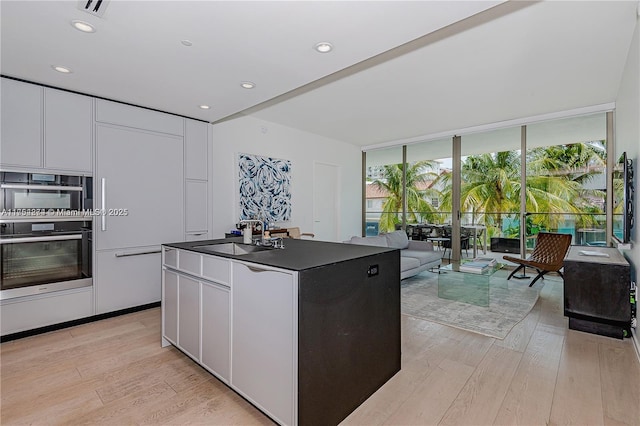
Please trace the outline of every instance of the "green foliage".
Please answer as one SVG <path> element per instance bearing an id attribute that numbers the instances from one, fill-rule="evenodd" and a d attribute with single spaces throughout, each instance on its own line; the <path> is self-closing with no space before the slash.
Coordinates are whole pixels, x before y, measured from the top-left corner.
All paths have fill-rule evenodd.
<path id="1" fill-rule="evenodd" d="M 604 200 L 605 192 L 584 189 L 585 183 L 601 173 L 606 162 L 605 141 L 586 142 L 530 149 L 527 154 L 527 185 L 525 189 L 526 211 L 535 214 L 527 218 L 527 235 L 533 235 L 541 229 L 558 229 L 564 219 L 563 213 L 576 215 L 576 227 L 598 227 L 597 218 L 603 214 L 602 209 L 594 206 L 594 200 Z M 521 161 L 520 151 L 505 151 L 468 156 L 461 165 L 461 208 L 463 213 L 475 223 L 484 223 L 488 228 L 490 236 L 502 234 L 504 217 L 519 214 L 521 189 L 520 177 Z M 451 172 L 446 171 L 437 176 L 433 172 L 436 168 L 436 162 L 420 161 L 408 165 L 406 178 L 407 196 L 407 219 L 409 223 L 428 222 L 441 223 L 452 210 Z M 390 194 L 384 204 L 380 224 L 380 231 L 392 231 L 399 222 L 403 211 L 402 184 L 403 164 L 384 166 L 383 179 L 372 181 L 374 185 Z M 519 236 L 519 225 L 508 224 L 504 231 L 504 236 Z M 441 202 L 437 211 L 426 200 L 437 196 Z M 431 186 L 426 187 L 428 182 L 433 182 Z"/>
<path id="2" fill-rule="evenodd" d="M 436 177 L 434 173 L 429 171 L 437 168 L 437 163 L 430 161 L 420 161 L 408 165 L 406 172 L 407 221 L 411 223 L 418 223 L 425 220 L 429 220 L 436 211 L 426 199 L 438 194 L 432 188 L 419 189 L 425 187 Z M 384 165 L 383 178 L 372 181 L 372 185 L 389 194 L 383 205 L 383 211 L 380 219 L 379 228 L 380 232 L 389 232 L 394 230 L 396 224 L 400 223 L 404 204 L 402 183 L 404 170 L 404 164 Z"/>

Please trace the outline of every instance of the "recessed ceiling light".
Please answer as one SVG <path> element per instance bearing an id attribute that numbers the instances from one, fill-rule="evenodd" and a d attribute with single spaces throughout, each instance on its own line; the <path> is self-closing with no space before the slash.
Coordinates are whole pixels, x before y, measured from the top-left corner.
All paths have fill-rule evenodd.
<path id="1" fill-rule="evenodd" d="M 56 71 L 61 73 L 66 74 L 72 73 L 72 70 L 66 67 L 62 66 L 60 66 L 52 65 L 52 68 Z"/>
<path id="2" fill-rule="evenodd" d="M 181 44 L 183 44 L 185 46 L 192 46 L 193 43 L 189 40 L 185 39 L 186 40 L 181 40 Z"/>
<path id="3" fill-rule="evenodd" d="M 200 105 L 199 108 L 203 109 L 207 110 L 205 109 L 210 109 L 210 106 L 208 105 Z"/>
<path id="4" fill-rule="evenodd" d="M 318 43 L 314 46 L 315 50 L 319 52 L 320 53 L 326 53 L 330 52 L 333 48 L 332 44 L 328 42 L 321 42 L 319 43 Z"/>
<path id="5" fill-rule="evenodd" d="M 241 87 L 245 88 L 246 89 L 251 89 L 255 87 L 255 83 L 249 81 L 245 81 L 241 83 Z"/>
<path id="6" fill-rule="evenodd" d="M 71 21 L 72 26 L 78 30 L 87 33 L 93 33 L 96 31 L 94 27 L 90 24 L 84 21 L 76 20 L 72 20 L 74 21 Z"/>

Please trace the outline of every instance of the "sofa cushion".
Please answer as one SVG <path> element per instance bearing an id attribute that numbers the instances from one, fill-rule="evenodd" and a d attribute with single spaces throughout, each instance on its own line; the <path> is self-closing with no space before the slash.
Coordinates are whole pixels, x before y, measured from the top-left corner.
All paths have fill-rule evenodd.
<path id="1" fill-rule="evenodd" d="M 404 249 L 408 247 L 409 241 L 407 235 L 404 231 L 400 230 L 389 233 L 383 235 L 386 237 L 387 242 L 387 246 L 391 248 Z"/>
<path id="2" fill-rule="evenodd" d="M 371 246 L 384 247 L 388 247 L 387 243 L 387 239 L 383 236 L 363 237 L 354 236 L 348 241 L 352 244 L 355 244 Z"/>
<path id="3" fill-rule="evenodd" d="M 400 268 L 401 272 L 403 272 L 414 269 L 419 268 L 421 265 L 419 260 L 415 258 L 409 257 L 402 257 L 401 255 L 400 260 Z"/>
<path id="4" fill-rule="evenodd" d="M 410 249 L 406 249 L 401 251 L 401 258 L 413 258 L 418 260 L 421 266 L 438 260 L 442 257 L 440 252 L 432 251 L 414 250 Z"/>

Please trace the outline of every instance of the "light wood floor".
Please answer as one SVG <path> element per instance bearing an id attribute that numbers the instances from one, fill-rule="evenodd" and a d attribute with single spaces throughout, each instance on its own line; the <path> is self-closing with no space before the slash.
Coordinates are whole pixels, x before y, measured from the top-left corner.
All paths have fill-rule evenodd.
<path id="1" fill-rule="evenodd" d="M 640 425 L 640 367 L 630 340 L 622 341 L 569 330 L 562 312 L 562 287 L 548 279 L 538 302 L 530 314 L 502 341 L 409 317 L 402 317 L 403 348 L 402 370 L 346 419 L 344 424 L 371 425 L 461 425 L 510 424 Z M 6 343 L 0 344 L 1 402 L 1 424 L 92 424 L 124 425 L 129 424 L 180 424 L 237 425 L 272 424 L 268 418 L 174 348 L 160 348 L 160 310 L 152 309 L 128 315 Z"/>

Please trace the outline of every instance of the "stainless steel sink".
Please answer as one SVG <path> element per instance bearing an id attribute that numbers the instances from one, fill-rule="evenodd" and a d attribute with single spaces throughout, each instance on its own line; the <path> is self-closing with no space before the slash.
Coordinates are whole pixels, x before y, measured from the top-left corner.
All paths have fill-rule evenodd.
<path id="1" fill-rule="evenodd" d="M 270 250 L 270 248 L 266 247 L 255 246 L 246 244 L 230 243 L 222 243 L 218 244 L 212 244 L 206 245 L 194 246 L 194 248 L 214 253 L 221 253 L 235 255 L 244 255 L 261 251 Z"/>

